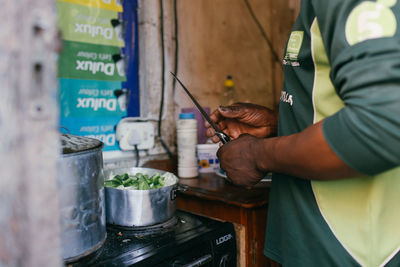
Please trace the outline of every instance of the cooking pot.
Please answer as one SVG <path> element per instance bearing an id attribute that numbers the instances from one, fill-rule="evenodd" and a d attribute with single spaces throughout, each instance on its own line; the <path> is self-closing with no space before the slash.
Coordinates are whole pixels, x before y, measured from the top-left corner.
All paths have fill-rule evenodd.
<path id="1" fill-rule="evenodd" d="M 63 134 L 61 136 L 62 154 L 57 163 L 58 171 L 57 183 L 59 192 L 59 196 L 61 239 L 62 258 L 67 262 L 71 262 L 90 254 L 102 246 L 106 237 L 105 211 L 104 208 L 104 181 L 102 151 L 103 143 L 92 138 Z"/>
<path id="2" fill-rule="evenodd" d="M 185 190 L 178 186 L 178 179 L 174 174 L 157 169 L 145 168 L 134 168 L 122 168 L 106 170 L 104 172 L 106 180 L 111 179 L 116 175 L 126 174 L 133 175 L 140 173 L 151 176 L 157 173 L 168 176 L 168 179 L 172 179 L 170 183 L 158 189 L 143 190 L 123 189 L 105 187 L 106 205 L 106 219 L 107 223 L 112 224 L 129 227 L 147 226 L 157 224 L 166 221 L 175 215 L 176 207 L 175 199 L 177 190 Z"/>

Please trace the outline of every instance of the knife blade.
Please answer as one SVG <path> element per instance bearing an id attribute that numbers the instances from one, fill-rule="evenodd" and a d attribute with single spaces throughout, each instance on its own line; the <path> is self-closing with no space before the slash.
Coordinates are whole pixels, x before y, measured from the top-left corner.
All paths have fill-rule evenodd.
<path id="1" fill-rule="evenodd" d="M 230 140 L 229 136 L 224 133 L 219 129 L 218 125 L 216 125 L 214 121 L 212 121 L 208 114 L 207 114 L 201 106 L 184 85 L 174 73 L 170 72 L 173 76 L 178 82 L 195 105 L 203 117 L 211 126 L 214 129 L 215 133 L 223 144 L 224 144 L 230 141 Z"/>

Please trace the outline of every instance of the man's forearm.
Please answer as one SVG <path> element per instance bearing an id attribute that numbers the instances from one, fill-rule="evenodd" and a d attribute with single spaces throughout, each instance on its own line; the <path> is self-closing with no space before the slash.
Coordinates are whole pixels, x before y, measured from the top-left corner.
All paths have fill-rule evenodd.
<path id="1" fill-rule="evenodd" d="M 362 175 L 352 169 L 343 162 L 332 150 L 327 143 L 323 135 L 322 126 L 322 121 L 311 126 L 299 133 L 287 136 L 264 139 L 262 141 L 261 151 L 255 152 L 263 155 L 257 159 L 257 165 L 261 170 L 283 173 L 306 179 L 319 180 L 331 180 L 352 177 Z"/>

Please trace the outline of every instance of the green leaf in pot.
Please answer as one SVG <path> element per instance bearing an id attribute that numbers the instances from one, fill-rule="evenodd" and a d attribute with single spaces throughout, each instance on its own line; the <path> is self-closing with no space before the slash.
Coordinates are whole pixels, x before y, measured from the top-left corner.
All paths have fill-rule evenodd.
<path id="1" fill-rule="evenodd" d="M 149 190 L 150 188 L 149 184 L 144 180 L 143 180 L 140 182 L 139 183 L 138 189 L 141 190 Z"/>
<path id="2" fill-rule="evenodd" d="M 110 187 L 115 188 L 121 185 L 118 180 L 107 180 L 106 182 L 105 180 L 105 185 L 106 187 Z"/>
<path id="3" fill-rule="evenodd" d="M 158 180 L 158 185 L 157 183 L 158 188 L 163 187 L 165 184 L 163 176 L 162 178 L 161 176 Z"/>
<path id="4" fill-rule="evenodd" d="M 157 173 L 153 175 L 150 179 L 154 182 L 158 181 L 159 177 L 160 179 L 160 175 L 161 174 Z"/>
<path id="5" fill-rule="evenodd" d="M 164 175 L 159 174 L 161 173 L 156 173 L 151 176 L 141 173 L 137 173 L 134 175 L 130 175 L 127 173 L 116 175 L 112 179 L 105 182 L 105 186 L 110 187 L 121 189 L 144 190 L 163 188 L 166 184 L 170 184 L 174 182 L 174 179 L 167 177 L 170 174 Z M 167 178 L 168 182 L 165 182 Z"/>
<path id="6" fill-rule="evenodd" d="M 117 181 L 121 184 L 123 184 L 123 181 L 122 176 L 118 175 L 114 176 L 115 177 L 111 180 Z"/>
<path id="7" fill-rule="evenodd" d="M 151 176 L 152 183 L 152 187 L 155 188 L 159 188 L 163 187 L 164 183 L 163 182 L 163 178 L 158 174 Z"/>
<path id="8" fill-rule="evenodd" d="M 126 172 L 123 176 L 122 174 L 122 180 L 125 181 L 129 179 L 130 178 L 128 174 Z"/>
<path id="9" fill-rule="evenodd" d="M 127 178 L 127 179 L 123 181 L 123 183 L 124 187 L 128 187 L 133 185 L 134 184 L 134 180 L 130 178 Z"/>
<path id="10" fill-rule="evenodd" d="M 145 175 L 141 174 L 143 173 L 136 173 L 135 176 L 136 177 L 139 179 L 145 179 L 149 176 Z"/>

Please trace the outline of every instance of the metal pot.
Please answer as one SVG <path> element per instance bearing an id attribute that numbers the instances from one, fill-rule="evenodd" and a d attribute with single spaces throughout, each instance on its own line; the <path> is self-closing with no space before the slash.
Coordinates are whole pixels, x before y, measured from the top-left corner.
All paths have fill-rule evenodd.
<path id="1" fill-rule="evenodd" d="M 104 183 L 102 151 L 103 143 L 95 139 L 78 136 L 63 134 L 61 137 L 63 152 L 58 161 L 58 175 L 57 179 L 59 194 L 60 220 L 61 230 L 61 242 L 62 254 L 64 261 L 71 262 L 90 254 L 99 248 L 104 243 L 106 236 L 106 230 L 104 204 Z"/>
<path id="2" fill-rule="evenodd" d="M 121 189 L 105 187 L 106 203 L 106 223 L 130 227 L 147 226 L 157 224 L 166 221 L 175 215 L 176 208 L 176 204 L 175 200 L 176 196 L 176 190 L 178 190 L 178 179 L 175 175 L 171 174 L 175 180 L 174 184 L 157 189 L 145 190 L 135 190 Z M 156 173 L 165 174 L 165 171 L 148 168 L 117 168 L 119 169 L 104 170 L 105 180 L 112 179 L 115 175 L 127 173 L 133 175 L 139 172 L 150 176 Z"/>

